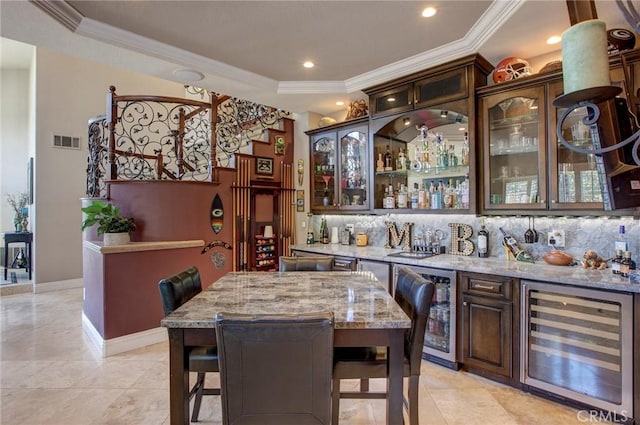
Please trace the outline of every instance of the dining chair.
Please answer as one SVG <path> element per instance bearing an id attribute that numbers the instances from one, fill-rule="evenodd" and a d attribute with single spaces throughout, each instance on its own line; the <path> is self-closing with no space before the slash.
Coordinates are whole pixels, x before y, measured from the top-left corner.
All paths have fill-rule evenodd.
<path id="1" fill-rule="evenodd" d="M 333 313 L 316 313 L 297 315 L 242 315 L 222 312 L 216 315 L 216 334 L 219 356 L 222 396 L 222 425 L 329 425 L 331 418 L 331 396 L 334 322 Z"/>
<path id="2" fill-rule="evenodd" d="M 421 362 L 425 331 L 434 289 L 434 283 L 406 267 L 398 267 L 396 287 L 394 298 L 411 320 L 411 327 L 405 332 L 404 345 L 403 376 L 409 378 L 408 399 L 408 408 L 410 425 L 418 425 L 418 393 Z M 371 399 L 388 397 L 386 392 L 369 392 L 369 378 L 387 378 L 388 372 L 385 349 L 382 353 L 374 347 L 339 347 L 334 350 L 333 390 L 332 397 L 332 425 L 338 425 L 339 409 L 340 398 L 362 398 Z M 340 392 L 340 379 L 360 379 L 360 391 Z"/>
<path id="3" fill-rule="evenodd" d="M 188 353 L 188 371 L 197 373 L 196 382 L 189 393 L 189 400 L 195 397 L 191 421 L 197 423 L 203 395 L 220 395 L 220 388 L 205 388 L 205 380 L 206 372 L 219 372 L 217 347 L 213 346 L 192 347 Z M 170 277 L 160 280 L 159 289 L 165 315 L 169 314 L 202 291 L 200 275 L 196 267 L 192 266 Z"/>
<path id="4" fill-rule="evenodd" d="M 292 271 L 332 271 L 334 266 L 334 256 L 283 256 L 279 258 L 279 271 L 283 272 Z"/>

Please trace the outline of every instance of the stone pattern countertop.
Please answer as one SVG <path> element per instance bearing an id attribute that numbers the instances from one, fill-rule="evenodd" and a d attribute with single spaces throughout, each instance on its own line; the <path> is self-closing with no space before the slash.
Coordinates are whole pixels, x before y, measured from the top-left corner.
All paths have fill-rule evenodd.
<path id="1" fill-rule="evenodd" d="M 293 245 L 290 249 L 326 255 L 352 257 L 367 260 L 426 267 L 449 270 L 473 272 L 511 277 L 560 284 L 566 284 L 585 287 L 618 291 L 640 293 L 640 273 L 636 269 L 633 279 L 623 278 L 612 274 L 611 269 L 599 270 L 591 270 L 585 269 L 581 266 L 557 266 L 549 265 L 541 260 L 533 264 L 511 261 L 499 258 L 480 258 L 476 256 L 461 256 L 446 254 L 438 255 L 423 259 L 411 259 L 387 256 L 393 253 L 402 252 L 399 248 L 390 249 L 372 246 L 360 247 L 353 245 L 329 244 L 315 244 L 311 245 Z"/>
<path id="2" fill-rule="evenodd" d="M 385 285 L 381 284 L 371 272 L 231 272 L 224 276 L 195 297 L 167 316 L 161 322 L 162 326 L 170 328 L 215 328 L 215 315 L 220 312 L 247 314 L 294 314 L 333 311 L 336 329 L 398 328 L 410 328 L 410 320 L 389 294 Z"/>
<path id="3" fill-rule="evenodd" d="M 83 241 L 83 246 L 99 253 L 104 254 L 122 253 L 159 250 L 201 247 L 205 245 L 204 240 L 189 240 L 185 241 L 166 241 L 144 242 L 132 242 L 126 245 L 104 246 L 101 241 Z"/>

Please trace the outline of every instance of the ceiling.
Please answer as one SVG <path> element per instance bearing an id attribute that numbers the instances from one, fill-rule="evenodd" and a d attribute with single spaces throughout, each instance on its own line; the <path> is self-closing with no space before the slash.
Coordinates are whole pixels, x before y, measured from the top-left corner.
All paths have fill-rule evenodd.
<path id="1" fill-rule="evenodd" d="M 2 37 L 178 82 L 189 83 L 215 91 L 296 112 L 311 111 L 328 115 L 344 108 L 334 104 L 338 100 L 348 101 L 363 98 L 362 89 L 477 52 L 495 64 L 505 57 L 516 56 L 528 59 L 536 71 L 548 61 L 559 57 L 559 45 L 549 46 L 545 43 L 548 36 L 561 34 L 570 25 L 565 0 L 339 1 L 140 1 L 94 0 L 90 1 L 0 1 L 0 33 Z M 630 28 L 612 0 L 597 0 L 596 5 L 599 18 L 605 20 L 608 28 Z M 20 67 L 14 44 L 3 40 L 1 60 L 3 67 Z M 178 70 L 192 70 L 202 74 L 202 81 L 186 81 L 179 76 Z M 431 4 L 439 10 L 435 17 L 427 19 L 420 16 L 421 9 Z M 306 59 L 315 62 L 315 68 L 305 69 L 301 65 Z"/>

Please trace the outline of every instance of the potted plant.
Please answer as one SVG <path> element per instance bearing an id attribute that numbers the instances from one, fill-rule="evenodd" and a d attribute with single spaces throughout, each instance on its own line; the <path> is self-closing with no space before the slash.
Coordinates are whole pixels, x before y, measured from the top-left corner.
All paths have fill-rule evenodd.
<path id="1" fill-rule="evenodd" d="M 136 226 L 133 218 L 127 217 L 120 215 L 118 207 L 112 204 L 106 203 L 102 201 L 95 200 L 88 206 L 81 208 L 82 212 L 86 215 L 82 223 L 82 231 L 98 223 L 97 234 L 104 234 L 103 242 L 105 246 L 118 245 L 123 245 L 130 242 L 130 232 L 135 230 Z"/>

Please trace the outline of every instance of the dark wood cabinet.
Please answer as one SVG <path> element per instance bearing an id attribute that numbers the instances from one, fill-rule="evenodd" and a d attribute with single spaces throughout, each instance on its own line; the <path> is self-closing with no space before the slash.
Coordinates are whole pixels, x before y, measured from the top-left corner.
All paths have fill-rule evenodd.
<path id="1" fill-rule="evenodd" d="M 460 273 L 461 295 L 459 299 L 458 356 L 463 368 L 489 378 L 514 385 L 518 382 L 519 359 L 519 338 L 518 315 L 519 282 L 515 279 L 506 277 L 473 273 Z"/>

